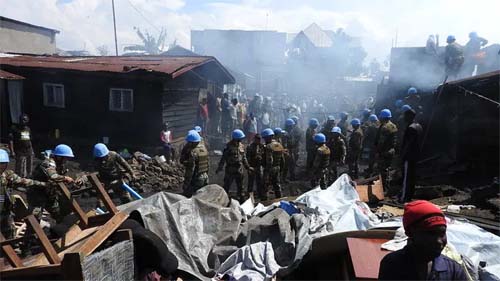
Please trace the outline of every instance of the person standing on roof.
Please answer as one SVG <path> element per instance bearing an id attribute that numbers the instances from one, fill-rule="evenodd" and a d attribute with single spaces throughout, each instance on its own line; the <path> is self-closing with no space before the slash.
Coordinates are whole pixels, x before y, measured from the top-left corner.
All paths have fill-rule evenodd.
<path id="1" fill-rule="evenodd" d="M 376 156 L 377 160 L 377 166 L 379 174 L 381 175 L 384 189 L 386 192 L 390 190 L 390 185 L 389 187 L 390 180 L 389 175 L 392 164 L 396 151 L 395 149 L 397 144 L 397 134 L 398 130 L 396 125 L 391 122 L 392 114 L 389 109 L 384 109 L 379 113 L 380 124 L 375 139 Z"/>
<path id="2" fill-rule="evenodd" d="M 319 133 L 312 136 L 313 140 L 316 145 L 316 150 L 312 161 L 313 161 L 311 173 L 311 187 L 314 188 L 319 185 L 321 189 L 326 189 L 328 180 L 328 168 L 330 164 L 330 149 L 326 145 L 326 137 L 323 133 Z"/>
<path id="3" fill-rule="evenodd" d="M 185 139 L 187 143 L 183 147 L 180 157 L 180 162 L 185 166 L 183 189 L 183 193 L 186 197 L 190 197 L 200 188 L 209 184 L 209 178 L 208 174 L 209 170 L 209 156 L 208 151 L 205 146 L 201 143 L 202 139 L 198 132 L 194 130 L 190 130 Z"/>
<path id="4" fill-rule="evenodd" d="M 95 160 L 95 167 L 98 172 L 98 176 L 100 180 L 104 185 L 107 190 L 112 189 L 114 195 L 120 199 L 121 204 L 125 204 L 132 201 L 130 194 L 122 188 L 123 184 L 126 183 L 126 174 L 135 179 L 136 177 L 134 172 L 131 167 L 121 155 L 114 151 L 110 151 L 106 145 L 102 143 L 97 143 L 93 149 L 93 156 Z"/>
<path id="5" fill-rule="evenodd" d="M 408 202 L 412 199 L 415 189 L 416 169 L 417 161 L 419 160 L 421 140 L 423 130 L 421 125 L 414 121 L 416 115 L 415 110 L 409 109 L 404 112 L 404 119 L 407 125 L 403 137 L 401 151 L 401 158 L 403 165 L 402 169 L 403 173 L 403 181 L 402 192 L 400 198 L 400 202 Z"/>
<path id="6" fill-rule="evenodd" d="M 13 199 L 11 196 L 11 191 L 18 187 L 26 187 L 37 186 L 41 188 L 47 187 L 47 183 L 29 179 L 20 177 L 14 171 L 6 169 L 10 160 L 7 151 L 0 149 L 0 229 L 3 236 L 7 239 L 14 238 L 14 224 L 12 208 L 13 208 Z"/>
<path id="7" fill-rule="evenodd" d="M 405 232 L 408 237 L 407 244 L 403 249 L 387 254 L 380 263 L 378 280 L 468 280 L 464 271 L 458 263 L 447 257 L 441 254 L 447 243 L 447 234 L 446 236 L 447 224 L 446 219 L 441 209 L 430 202 L 423 200 L 419 200 L 405 204 L 403 218 L 403 224 Z"/>
<path id="8" fill-rule="evenodd" d="M 284 148 L 279 142 L 274 139 L 274 133 L 272 129 L 268 128 L 263 130 L 261 134 L 265 141 L 264 166 L 264 178 L 265 192 L 261 200 L 267 200 L 267 193 L 270 187 L 274 189 L 275 198 L 279 198 L 282 197 L 280 181 L 281 167 L 283 167 L 284 155 Z"/>
<path id="9" fill-rule="evenodd" d="M 481 56 L 480 52 L 482 47 L 486 46 L 488 44 L 488 40 L 478 36 L 477 32 L 469 32 L 469 40 L 466 44 L 464 48 L 464 60 L 463 71 L 464 77 L 468 77 L 472 75 L 474 71 L 476 65 L 480 63 Z"/>
<path id="10" fill-rule="evenodd" d="M 61 182 L 66 184 L 70 184 L 74 182 L 73 178 L 66 176 L 68 171 L 65 166 L 66 161 L 75 157 L 72 150 L 68 145 L 62 144 L 58 144 L 55 148 L 35 169 L 33 178 L 38 181 L 52 183 L 57 183 Z M 60 222 L 65 215 L 69 214 L 70 211 L 67 205 L 62 202 L 60 193 L 58 188 L 53 186 L 41 188 L 28 189 L 27 196 L 30 213 L 33 213 L 39 220 L 41 217 L 43 209 L 46 209 L 57 222 Z"/>
<path id="11" fill-rule="evenodd" d="M 237 186 L 237 194 L 239 202 L 243 202 L 245 199 L 243 195 L 243 180 L 244 174 L 243 167 L 248 171 L 254 170 L 249 165 L 246 157 L 244 145 L 240 142 L 245 139 L 245 134 L 240 129 L 235 129 L 232 133 L 232 139 L 227 143 L 222 156 L 219 163 L 216 173 L 219 173 L 225 167 L 224 184 L 224 188 L 229 197 L 230 195 L 230 189 L 233 181 L 235 181 Z"/>
<path id="12" fill-rule="evenodd" d="M 15 169 L 16 173 L 22 177 L 30 177 L 32 173 L 33 169 L 33 162 L 34 154 L 32 144 L 32 138 L 31 131 L 28 125 L 29 121 L 29 116 L 26 114 L 22 114 L 19 121 L 20 121 L 18 125 L 14 125 L 10 134 L 10 148 L 12 155 L 16 158 Z"/>
<path id="13" fill-rule="evenodd" d="M 447 38 L 447 42 L 448 44 L 445 48 L 445 57 L 446 75 L 453 78 L 457 78 L 463 63 L 464 63 L 464 56 L 463 47 L 456 42 L 456 37 L 450 34 Z"/>
<path id="14" fill-rule="evenodd" d="M 358 118 L 351 119 L 352 132 L 350 136 L 348 144 L 349 144 L 348 153 L 348 162 L 350 175 L 352 179 L 357 179 L 359 175 L 359 170 L 358 163 L 362 150 L 363 136 L 363 132 L 360 127 L 361 123 Z"/>

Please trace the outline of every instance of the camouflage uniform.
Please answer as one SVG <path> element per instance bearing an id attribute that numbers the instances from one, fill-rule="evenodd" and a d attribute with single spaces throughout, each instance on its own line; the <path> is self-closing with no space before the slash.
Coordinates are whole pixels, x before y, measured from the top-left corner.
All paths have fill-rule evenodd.
<path id="1" fill-rule="evenodd" d="M 316 151 L 316 146 L 313 139 L 313 136 L 317 133 L 315 128 L 309 127 L 308 127 L 305 134 L 306 143 L 307 161 L 306 168 L 309 173 L 312 169 L 313 165 L 313 163 Z"/>
<path id="2" fill-rule="evenodd" d="M 130 194 L 122 188 L 123 182 L 124 184 L 125 173 L 130 173 L 128 174 L 133 175 L 133 171 L 129 164 L 117 153 L 111 150 L 106 157 L 99 158 L 96 161 L 96 169 L 99 173 L 99 178 L 104 184 L 107 189 L 112 189 L 114 194 L 118 196 L 122 204 L 132 201 Z"/>
<path id="3" fill-rule="evenodd" d="M 224 186 L 225 192 L 229 195 L 230 188 L 233 181 L 235 181 L 237 186 L 237 193 L 239 198 L 243 200 L 243 180 L 244 174 L 243 167 L 248 170 L 249 169 L 249 165 L 246 157 L 244 145 L 240 142 L 232 140 L 227 143 L 220 161 L 218 166 L 218 170 L 222 170 L 225 164 Z"/>
<path id="4" fill-rule="evenodd" d="M 283 153 L 284 159 L 283 164 L 281 167 L 281 181 L 286 183 L 287 181 L 288 183 L 287 177 L 290 167 L 289 169 L 291 158 L 290 152 L 288 149 L 288 145 L 290 136 L 288 132 L 284 131 L 280 137 L 275 136 L 275 140 L 279 142 L 283 147 L 284 148 Z"/>
<path id="5" fill-rule="evenodd" d="M 246 155 L 249 165 L 254 170 L 248 172 L 248 185 L 247 192 L 253 192 L 254 187 L 254 183 L 256 183 L 257 187 L 258 196 L 262 199 L 264 195 L 263 176 L 262 168 L 264 163 L 264 158 L 263 160 L 265 145 L 263 144 L 253 142 L 247 147 L 246 151 Z"/>
<path id="6" fill-rule="evenodd" d="M 386 124 L 381 124 L 377 132 L 375 140 L 375 144 L 377 156 L 377 167 L 378 171 L 382 177 L 383 184 L 385 190 L 389 190 L 389 181 L 388 177 L 390 168 L 395 154 L 395 149 L 397 140 L 397 136 L 398 130 L 396 125 L 389 120 Z"/>
<path id="7" fill-rule="evenodd" d="M 330 157 L 329 176 L 329 180 L 328 185 L 331 185 L 338 177 L 338 166 L 345 164 L 346 150 L 346 146 L 344 141 L 340 135 L 338 138 L 333 137 L 327 145 L 330 150 Z"/>
<path id="8" fill-rule="evenodd" d="M 273 187 L 276 199 L 282 196 L 281 192 L 280 179 L 281 167 L 283 166 L 284 156 L 284 148 L 277 140 L 273 140 L 266 144 L 264 157 L 265 161 L 264 170 L 264 175 L 265 193 L 262 199 L 267 201 L 267 192 L 271 186 Z"/>
<path id="9" fill-rule="evenodd" d="M 0 176 L 0 223 L 1 231 L 5 238 L 8 239 L 13 238 L 14 235 L 12 207 L 13 207 L 13 200 L 11 197 L 10 192 L 13 188 L 18 187 L 24 187 L 37 186 L 46 187 L 47 185 L 46 183 L 30 179 L 22 178 L 16 174 L 11 170 L 5 170 Z"/>
<path id="10" fill-rule="evenodd" d="M 288 168 L 289 175 L 291 180 L 295 180 L 295 169 L 299 156 L 299 146 L 301 141 L 302 135 L 302 131 L 298 126 L 294 126 L 291 130 L 289 136 L 287 147 L 289 155 Z"/>
<path id="11" fill-rule="evenodd" d="M 448 44 L 445 48 L 445 58 L 446 74 L 452 77 L 457 77 L 461 67 L 464 62 L 464 58 L 463 47 L 458 44 L 459 43 L 454 42 L 450 44 Z"/>
<path id="12" fill-rule="evenodd" d="M 349 155 L 348 160 L 350 173 L 351 175 L 354 179 L 358 178 L 359 171 L 358 162 L 362 151 L 363 133 L 361 128 L 358 128 L 352 132 L 349 139 Z"/>
<path id="13" fill-rule="evenodd" d="M 367 124 L 364 128 L 363 149 L 363 154 L 362 158 L 366 160 L 368 160 L 368 169 L 367 171 L 370 175 L 373 171 L 373 167 L 375 159 L 375 146 L 374 148 L 375 139 L 378 129 L 379 125 L 379 121 L 373 122 L 369 121 Z"/>
<path id="14" fill-rule="evenodd" d="M 180 158 L 180 162 L 185 166 L 184 183 L 183 187 L 184 195 L 188 197 L 192 196 L 195 191 L 204 186 L 209 184 L 208 172 L 209 170 L 209 158 L 208 151 L 204 145 L 200 143 L 195 147 L 190 147 L 189 143 L 183 147 Z"/>
<path id="15" fill-rule="evenodd" d="M 55 184 L 49 184 L 49 186 L 42 188 L 38 188 L 28 189 L 27 196 L 30 213 L 33 213 L 40 220 L 44 208 L 51 214 L 52 218 L 59 222 L 63 217 L 71 212 L 69 204 L 66 200 L 60 200 L 62 196 L 61 192 Z M 34 179 L 43 182 L 53 183 L 64 182 L 66 177 L 67 169 L 65 169 L 64 165 L 57 165 L 55 160 L 52 158 L 46 158 L 34 169 Z"/>
<path id="16" fill-rule="evenodd" d="M 313 157 L 311 187 L 314 188 L 319 184 L 322 189 L 326 189 L 327 185 L 328 168 L 330 164 L 330 149 L 324 144 L 320 144 L 322 145 L 317 146 L 316 151 Z"/>

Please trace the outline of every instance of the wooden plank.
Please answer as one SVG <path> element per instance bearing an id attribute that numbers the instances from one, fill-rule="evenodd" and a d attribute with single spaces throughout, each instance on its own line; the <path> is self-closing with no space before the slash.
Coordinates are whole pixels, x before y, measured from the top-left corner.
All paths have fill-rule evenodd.
<path id="1" fill-rule="evenodd" d="M 17 279 L 35 280 L 45 278 L 49 276 L 56 276 L 61 274 L 61 264 L 52 264 L 50 265 L 41 265 L 26 267 L 15 268 L 1 271 L 0 275 L 2 280 Z"/>
<path id="2" fill-rule="evenodd" d="M 384 194 L 382 182 L 379 178 L 379 180 L 374 181 L 374 183 L 370 185 L 356 185 L 356 187 L 355 188 L 362 202 L 371 203 L 375 203 L 384 200 Z"/>
<path id="3" fill-rule="evenodd" d="M 58 185 L 64 196 L 67 200 L 69 200 L 73 211 L 76 213 L 79 218 L 79 227 L 83 229 L 87 227 L 88 222 L 88 218 L 87 216 L 78 203 L 72 196 L 70 192 L 64 183 L 60 182 L 59 181 Z"/>
<path id="4" fill-rule="evenodd" d="M 7 240 L 0 241 L 0 246 L 9 245 L 11 245 L 22 241 L 26 238 L 24 237 L 17 237 L 19 238 L 15 238 Z"/>
<path id="5" fill-rule="evenodd" d="M 83 258 L 80 252 L 73 252 L 71 253 L 67 253 L 65 254 L 61 264 L 62 268 L 61 271 L 63 279 L 64 280 L 83 280 L 83 275 L 82 262 Z"/>
<path id="6" fill-rule="evenodd" d="M 85 256 L 89 255 L 113 233 L 129 216 L 123 212 L 119 212 L 96 232 L 92 237 L 85 242 L 79 250 Z"/>
<path id="7" fill-rule="evenodd" d="M 61 261 L 56 251 L 45 234 L 43 230 L 36 219 L 33 215 L 30 215 L 25 218 L 26 224 L 34 231 L 38 238 L 41 244 L 42 250 L 50 264 L 59 264 Z"/>
<path id="8" fill-rule="evenodd" d="M 355 238 L 349 237 L 346 238 L 351 259 L 354 270 L 355 276 L 358 279 L 378 279 L 380 261 L 384 258 L 383 257 L 389 253 L 390 251 L 382 250 L 380 245 L 390 240 L 385 239 L 361 238 Z"/>
<path id="9" fill-rule="evenodd" d="M 118 210 L 115 205 L 112 201 L 109 195 L 104 187 L 97 177 L 96 173 L 92 173 L 89 178 L 90 178 L 91 183 L 97 188 L 99 198 L 103 201 L 103 203 L 108 211 L 113 214 L 117 214 Z"/>
<path id="10" fill-rule="evenodd" d="M 2 245 L 1 248 L 7 259 L 9 263 L 12 267 L 22 267 L 24 266 L 22 261 L 16 253 L 12 246 L 10 245 Z M 1 242 L 6 241 L 6 240 L 2 233 L 0 233 L 0 240 Z"/>

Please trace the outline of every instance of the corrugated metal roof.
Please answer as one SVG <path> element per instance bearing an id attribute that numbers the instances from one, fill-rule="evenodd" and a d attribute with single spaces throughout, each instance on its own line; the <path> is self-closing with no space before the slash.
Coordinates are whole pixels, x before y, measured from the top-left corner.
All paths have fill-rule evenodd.
<path id="1" fill-rule="evenodd" d="M 128 73 L 136 71 L 143 71 L 169 74 L 173 79 L 193 69 L 212 62 L 216 64 L 226 76 L 227 83 L 234 83 L 234 79 L 224 67 L 213 57 L 206 56 L 194 57 L 177 57 L 155 56 L 139 56 L 79 57 L 43 56 L 24 56 L 0 57 L 0 65 L 7 65 L 21 67 L 26 67 L 73 70 L 81 71 L 96 72 Z"/>
<path id="2" fill-rule="evenodd" d="M 25 79 L 25 78 L 19 75 L 14 74 L 3 70 L 0 70 L 0 79 L 11 80 L 18 80 Z"/>

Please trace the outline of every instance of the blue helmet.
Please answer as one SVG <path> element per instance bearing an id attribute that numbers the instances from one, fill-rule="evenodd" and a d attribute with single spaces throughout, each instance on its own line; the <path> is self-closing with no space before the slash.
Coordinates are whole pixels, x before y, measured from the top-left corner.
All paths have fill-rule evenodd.
<path id="1" fill-rule="evenodd" d="M 346 112 L 341 112 L 340 115 L 341 119 L 343 119 L 347 118 L 349 114 Z"/>
<path id="2" fill-rule="evenodd" d="M 109 154 L 109 150 L 105 144 L 101 143 L 97 143 L 94 147 L 93 151 L 93 155 L 95 158 L 99 158 L 107 156 Z"/>
<path id="3" fill-rule="evenodd" d="M 341 134 L 342 132 L 341 133 L 341 128 L 337 126 L 333 127 L 331 131 L 332 133 L 336 133 Z"/>
<path id="4" fill-rule="evenodd" d="M 199 133 L 203 132 L 202 131 L 202 128 L 200 126 L 196 126 L 192 129 Z"/>
<path id="5" fill-rule="evenodd" d="M 404 103 L 403 104 L 403 100 L 399 99 L 397 100 L 396 100 L 395 104 L 396 108 L 400 108 Z"/>
<path id="6" fill-rule="evenodd" d="M 402 109 L 402 112 L 404 112 L 408 110 L 412 109 L 410 105 L 406 104 L 404 105 L 403 105 L 401 109 Z"/>
<path id="7" fill-rule="evenodd" d="M 325 143 L 326 141 L 326 136 L 324 134 L 320 133 L 313 135 L 313 139 L 315 143 Z"/>
<path id="8" fill-rule="evenodd" d="M 351 125 L 353 126 L 357 126 L 361 125 L 361 123 L 359 119 L 357 118 L 355 118 L 351 120 Z"/>
<path id="9" fill-rule="evenodd" d="M 274 133 L 272 129 L 268 128 L 264 129 L 261 133 L 261 136 L 264 137 L 274 136 Z"/>
<path id="10" fill-rule="evenodd" d="M 335 117 L 332 115 L 328 115 L 327 120 L 328 121 L 335 121 Z"/>
<path id="11" fill-rule="evenodd" d="M 68 145 L 62 144 L 58 144 L 52 152 L 53 155 L 63 157 L 68 157 L 73 158 L 74 156 L 72 149 Z"/>
<path id="12" fill-rule="evenodd" d="M 371 111 L 370 109 L 366 108 L 365 108 L 362 113 L 362 116 L 365 118 L 369 118 Z"/>
<path id="13" fill-rule="evenodd" d="M 274 129 L 274 133 L 275 135 L 280 134 L 284 133 L 283 132 L 283 130 L 279 127 L 278 127 Z"/>
<path id="14" fill-rule="evenodd" d="M 451 43 L 455 41 L 456 39 L 454 35 L 449 35 L 447 38 L 446 42 L 449 43 Z"/>
<path id="15" fill-rule="evenodd" d="M 287 120 L 286 118 L 285 125 L 288 126 L 292 126 L 296 124 L 295 122 L 292 118 L 288 118 Z"/>
<path id="16" fill-rule="evenodd" d="M 185 139 L 188 142 L 199 142 L 201 141 L 201 137 L 198 132 L 197 132 L 194 130 L 190 130 L 187 135 Z"/>
<path id="17" fill-rule="evenodd" d="M 3 149 L 0 149 L 0 163 L 9 163 L 10 159 L 9 161 L 9 156 L 7 151 Z"/>
<path id="18" fill-rule="evenodd" d="M 417 90 L 415 87 L 410 87 L 407 92 L 408 95 L 413 95 L 417 94 L 418 91 Z"/>
<path id="19" fill-rule="evenodd" d="M 309 121 L 309 126 L 319 126 L 319 123 L 318 119 L 314 118 L 311 118 Z"/>
<path id="20" fill-rule="evenodd" d="M 297 116 L 293 116 L 289 119 L 292 119 L 295 123 L 296 124 L 297 124 L 299 119 Z"/>
<path id="21" fill-rule="evenodd" d="M 392 114 L 390 110 L 388 109 L 385 109 L 381 110 L 381 111 L 379 115 L 380 118 L 392 118 Z"/>
<path id="22" fill-rule="evenodd" d="M 237 140 L 241 140 L 245 138 L 245 135 L 243 131 L 239 129 L 235 129 L 234 131 L 233 129 L 232 135 L 232 139 Z"/>
<path id="23" fill-rule="evenodd" d="M 369 117 L 369 120 L 373 122 L 379 121 L 378 120 L 378 119 L 377 115 L 373 114 L 372 113 Z"/>

